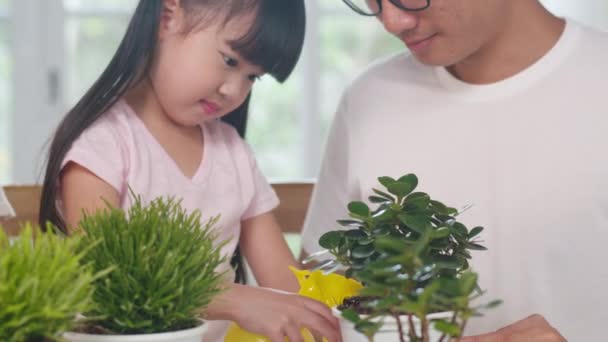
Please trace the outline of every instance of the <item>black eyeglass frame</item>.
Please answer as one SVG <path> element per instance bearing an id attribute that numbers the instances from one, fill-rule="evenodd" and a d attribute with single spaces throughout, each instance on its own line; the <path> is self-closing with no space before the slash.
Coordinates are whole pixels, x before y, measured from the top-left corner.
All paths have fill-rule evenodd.
<path id="1" fill-rule="evenodd" d="M 357 13 L 364 16 L 376 16 L 382 12 L 382 0 L 376 0 L 378 7 L 378 11 L 375 13 L 369 13 L 372 11 L 365 11 L 360 8 L 351 1 L 349 0 L 343 0 L 344 3 Z M 409 8 L 402 5 L 400 0 L 389 0 L 393 5 L 400 9 L 404 11 L 413 12 L 417 12 L 425 10 L 429 8 L 431 4 L 431 0 L 426 0 L 426 5 L 422 7 L 416 8 Z"/>

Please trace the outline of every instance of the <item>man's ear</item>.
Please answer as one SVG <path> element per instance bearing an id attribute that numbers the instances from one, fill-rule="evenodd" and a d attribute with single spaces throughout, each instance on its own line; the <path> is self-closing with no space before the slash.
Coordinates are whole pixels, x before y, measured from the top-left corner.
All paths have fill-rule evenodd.
<path id="1" fill-rule="evenodd" d="M 160 20 L 159 33 L 159 39 L 162 39 L 174 34 L 179 33 L 182 27 L 183 23 L 183 9 L 182 11 L 180 0 L 163 0 L 163 6 Z"/>

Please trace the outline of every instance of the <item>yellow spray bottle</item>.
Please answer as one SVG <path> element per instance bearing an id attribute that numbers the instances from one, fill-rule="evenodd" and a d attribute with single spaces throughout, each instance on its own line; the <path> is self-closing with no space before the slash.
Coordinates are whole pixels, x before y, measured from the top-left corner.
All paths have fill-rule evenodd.
<path id="1" fill-rule="evenodd" d="M 337 274 L 324 274 L 319 270 L 316 271 L 302 270 L 290 266 L 290 269 L 296 277 L 300 286 L 298 294 L 310 298 L 317 300 L 332 308 L 341 304 L 344 299 L 350 297 L 357 295 L 362 285 L 356 281 Z M 225 337 L 225 342 L 270 342 L 268 338 L 247 331 L 240 328 L 236 323 L 232 323 Z M 315 342 L 314 338 L 308 329 L 303 328 L 301 332 L 305 342 Z M 286 342 L 290 341 L 286 337 Z"/>

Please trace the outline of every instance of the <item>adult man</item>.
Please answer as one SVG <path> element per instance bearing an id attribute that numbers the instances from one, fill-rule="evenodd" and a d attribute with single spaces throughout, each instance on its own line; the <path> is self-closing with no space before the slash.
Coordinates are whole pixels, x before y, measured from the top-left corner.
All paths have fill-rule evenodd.
<path id="1" fill-rule="evenodd" d="M 528 340 L 560 341 L 564 338 L 546 322 L 551 322 L 564 337 L 576 341 L 598 341 L 603 339 L 602 319 L 608 316 L 608 268 L 604 263 L 608 232 L 608 156 L 603 150 L 608 144 L 608 111 L 605 107 L 605 80 L 608 75 L 608 36 L 552 15 L 536 0 L 404 0 L 343 0 L 359 14 L 376 16 L 388 31 L 401 39 L 410 48 L 411 56 L 401 54 L 377 63 L 359 77 L 344 94 L 330 133 L 326 153 L 303 233 L 304 254 L 319 251 L 318 238 L 325 231 L 337 228 L 336 219 L 345 217 L 347 202 L 366 199 L 379 176 L 399 177 L 406 173 L 416 173 L 420 180 L 420 189 L 452 206 L 475 205 L 461 219 L 465 224 L 486 226 L 483 237 L 489 252 L 473 254 L 473 267 L 480 275 L 481 287 L 488 290 L 487 299 L 501 298 L 505 301 L 501 307 L 470 323 L 468 333 L 490 332 L 528 316 L 528 318 L 476 339 L 485 341 Z"/>

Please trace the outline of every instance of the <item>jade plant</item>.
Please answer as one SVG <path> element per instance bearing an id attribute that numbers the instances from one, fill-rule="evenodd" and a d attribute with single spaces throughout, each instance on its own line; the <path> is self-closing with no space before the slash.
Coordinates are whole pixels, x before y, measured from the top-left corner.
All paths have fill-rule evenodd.
<path id="1" fill-rule="evenodd" d="M 396 319 L 400 334 L 400 341 L 429 341 L 429 328 L 431 324 L 444 335 L 440 338 L 461 336 L 467 321 L 471 316 L 480 314 L 480 309 L 496 306 L 498 301 L 472 308 L 471 301 L 481 295 L 477 283 L 477 275 L 469 270 L 470 250 L 486 250 L 479 242 L 479 234 L 483 231 L 483 227 L 468 228 L 457 220 L 459 212 L 422 192 L 414 192 L 418 185 L 418 178 L 412 173 L 397 179 L 382 176 L 378 179 L 385 189 L 373 189 L 374 194 L 368 198 L 374 208 L 363 202 L 352 202 L 348 204 L 349 218 L 337 222 L 347 228 L 328 232 L 320 238 L 319 243 L 335 257 L 319 266 L 329 272 L 341 267 L 346 269 L 346 275 L 360 281 L 364 286 L 358 297 L 347 299 L 340 308 L 344 317 L 355 323 L 355 327 L 371 339 L 382 326 L 381 318 L 389 316 Z M 427 315 L 438 312 L 451 312 L 451 319 L 434 319 L 430 323 Z M 414 324 L 414 317 L 420 322 L 418 329 Z"/>
<path id="2" fill-rule="evenodd" d="M 26 224 L 12 243 L 0 226 L 0 340 L 10 342 L 59 340 L 60 333 L 73 327 L 77 314 L 91 309 L 94 275 L 89 267 L 82 263 L 86 251 L 78 252 L 78 240 L 65 238 L 50 232 L 54 230 L 49 226 L 46 234 L 36 227 Z"/>
<path id="3" fill-rule="evenodd" d="M 144 334 L 174 331 L 191 328 L 201 324 L 199 317 L 201 312 L 222 289 L 223 274 L 217 272 L 218 267 L 226 261 L 220 250 L 225 243 L 217 241 L 216 225 L 219 217 L 214 217 L 202 223 L 200 211 L 188 213 L 181 207 L 181 203 L 171 198 L 158 198 L 145 207 L 140 197 L 135 197 L 134 203 L 127 212 L 109 207 L 92 215 L 85 215 L 79 226 L 82 233 L 82 249 L 91 249 L 82 260 L 86 263 L 90 263 L 95 271 L 112 268 L 111 272 L 96 280 L 93 297 L 94 307 L 84 315 L 91 319 L 80 331 L 103 334 Z"/>

